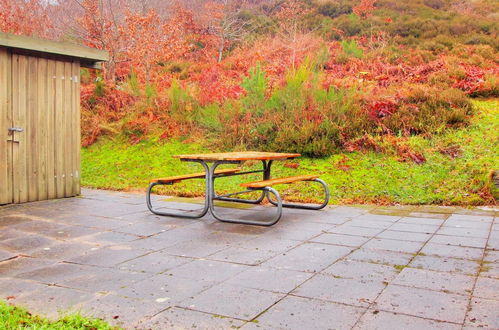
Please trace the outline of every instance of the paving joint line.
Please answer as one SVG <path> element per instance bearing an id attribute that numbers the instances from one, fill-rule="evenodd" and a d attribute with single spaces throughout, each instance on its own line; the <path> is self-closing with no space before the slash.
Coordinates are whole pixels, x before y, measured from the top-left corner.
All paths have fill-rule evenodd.
<path id="1" fill-rule="evenodd" d="M 489 233 L 487 239 L 486 244 L 483 250 L 482 256 L 480 260 L 480 266 L 476 274 L 472 289 L 470 294 L 463 321 L 461 329 L 464 329 L 469 312 L 471 310 L 471 306 L 474 295 L 475 290 L 478 280 L 479 277 L 483 269 L 483 264 L 488 245 L 492 231 L 493 225 L 494 225 L 495 217 L 494 217 L 490 224 L 489 229 Z"/>
<path id="2" fill-rule="evenodd" d="M 423 243 L 421 247 L 416 253 L 412 254 L 412 256 L 409 261 L 408 261 L 404 267 L 405 268 L 418 256 L 421 251 L 428 243 L 433 237 L 442 227 L 447 220 L 446 218 L 438 227 L 436 231 L 434 231 L 428 239 L 424 242 Z M 353 329 L 357 326 L 359 322 L 364 316 L 371 307 L 375 306 L 377 300 L 382 294 L 386 289 L 390 283 L 386 282 L 385 286 L 370 304 L 364 313 L 358 318 L 356 322 L 351 328 L 352 329 Z M 398 272 L 396 277 L 389 282 L 393 282 L 403 269 Z M 394 224 L 399 222 L 398 221 L 394 223 Z M 385 231 L 389 229 L 387 227 L 387 229 Z"/>

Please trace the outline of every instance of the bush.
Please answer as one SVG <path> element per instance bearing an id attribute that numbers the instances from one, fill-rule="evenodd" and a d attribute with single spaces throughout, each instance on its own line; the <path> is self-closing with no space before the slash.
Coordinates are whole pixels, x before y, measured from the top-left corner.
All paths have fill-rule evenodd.
<path id="1" fill-rule="evenodd" d="M 345 40 L 341 42 L 341 46 L 342 50 L 340 54 L 337 55 L 337 59 L 338 63 L 342 63 L 343 64 L 347 62 L 351 57 L 359 59 L 363 58 L 364 53 L 362 49 L 358 47 L 357 42 L 354 40 Z"/>
<path id="2" fill-rule="evenodd" d="M 453 88 L 442 90 L 435 88 L 430 88 L 423 86 L 407 86 L 402 98 L 399 102 L 395 111 L 381 120 L 382 124 L 394 134 L 411 135 L 418 134 L 439 133 L 448 127 L 464 125 L 468 123 L 469 119 L 472 114 L 472 106 L 470 102 L 462 91 Z"/>
<path id="3" fill-rule="evenodd" d="M 318 6 L 318 12 L 323 15 L 331 18 L 335 18 L 341 15 L 348 14 L 352 13 L 352 6 L 350 2 L 344 1 L 335 2 L 331 1 L 330 1 L 323 3 Z"/>

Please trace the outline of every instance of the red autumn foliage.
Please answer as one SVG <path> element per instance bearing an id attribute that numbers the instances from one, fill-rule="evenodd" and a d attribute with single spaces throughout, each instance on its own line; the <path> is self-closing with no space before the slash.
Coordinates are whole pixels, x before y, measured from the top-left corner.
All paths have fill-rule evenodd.
<path id="1" fill-rule="evenodd" d="M 377 0 L 360 0 L 360 3 L 356 6 L 353 7 L 353 12 L 358 16 L 361 18 L 365 19 L 371 16 L 373 11 L 374 11 Z"/>
<path id="2" fill-rule="evenodd" d="M 391 115 L 397 111 L 397 105 L 395 101 L 389 100 L 374 100 L 376 101 L 372 101 L 369 105 L 369 112 L 368 112 L 371 119 L 375 120 L 379 120 L 380 119 Z"/>
<path id="3" fill-rule="evenodd" d="M 0 0 L 0 31 L 21 35 L 35 36 L 42 37 L 47 37 L 51 36 L 52 23 L 48 16 L 46 8 L 38 0 Z"/>

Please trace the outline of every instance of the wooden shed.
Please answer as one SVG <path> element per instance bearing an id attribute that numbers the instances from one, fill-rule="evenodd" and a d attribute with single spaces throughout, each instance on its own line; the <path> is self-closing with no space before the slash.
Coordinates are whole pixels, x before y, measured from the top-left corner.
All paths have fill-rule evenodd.
<path id="1" fill-rule="evenodd" d="M 77 45 L 8 34 L 0 33 L 0 204 L 20 203 L 80 195 L 80 67 L 98 67 L 99 63 L 108 59 L 107 52 Z"/>

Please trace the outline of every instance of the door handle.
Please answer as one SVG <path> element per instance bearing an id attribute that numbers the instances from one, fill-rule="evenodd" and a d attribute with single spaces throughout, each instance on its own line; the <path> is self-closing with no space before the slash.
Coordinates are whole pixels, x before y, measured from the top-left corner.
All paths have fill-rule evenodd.
<path id="1" fill-rule="evenodd" d="M 12 133 L 14 132 L 16 132 L 20 133 L 24 131 L 24 129 L 19 127 L 12 127 L 7 130 Z"/>

